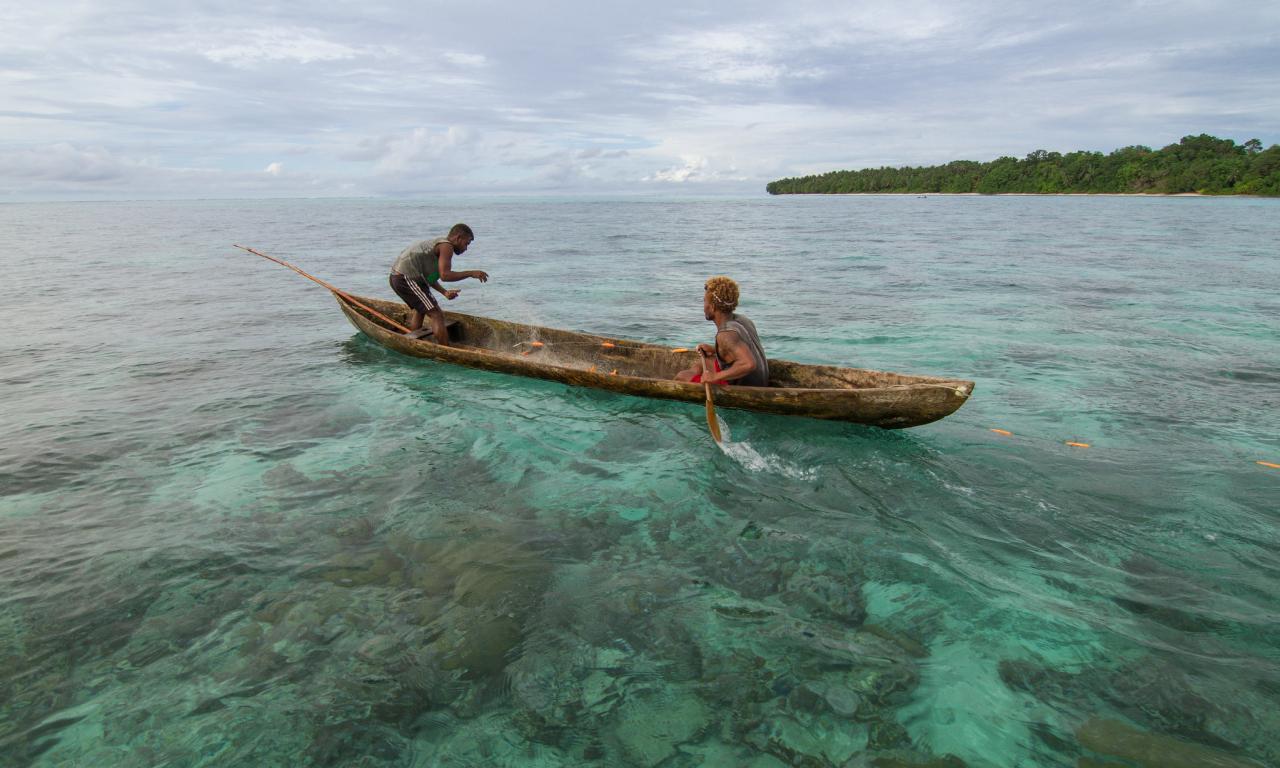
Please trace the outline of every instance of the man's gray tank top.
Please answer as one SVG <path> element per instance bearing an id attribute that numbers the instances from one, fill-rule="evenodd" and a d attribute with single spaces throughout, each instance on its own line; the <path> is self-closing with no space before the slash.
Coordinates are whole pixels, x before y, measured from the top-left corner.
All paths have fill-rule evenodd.
<path id="1" fill-rule="evenodd" d="M 413 243 L 402 251 L 393 264 L 392 270 L 410 278 L 420 279 L 430 283 L 438 280 L 439 276 L 438 256 L 437 247 L 444 242 L 448 242 L 447 238 L 436 238 L 432 240 L 421 240 Z"/>
<path id="2" fill-rule="evenodd" d="M 729 383 L 742 386 L 768 386 L 769 377 L 768 362 L 754 324 L 749 318 L 740 314 L 734 314 L 730 320 L 725 323 L 721 330 L 728 330 L 736 332 L 744 341 L 754 360 L 755 364 L 755 369 L 745 376 Z"/>

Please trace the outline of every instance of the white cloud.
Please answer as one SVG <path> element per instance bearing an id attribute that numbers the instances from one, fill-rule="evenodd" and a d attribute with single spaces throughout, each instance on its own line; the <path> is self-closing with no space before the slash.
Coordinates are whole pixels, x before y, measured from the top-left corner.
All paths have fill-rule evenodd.
<path id="1" fill-rule="evenodd" d="M 890 47 L 917 43 L 953 33 L 970 25 L 968 19 L 984 15 L 981 7 L 964 8 L 954 3 L 945 4 L 924 2 L 901 3 L 896 0 L 873 0 L 847 6 L 818 5 L 816 10 L 798 14 L 791 25 L 794 31 L 803 30 L 804 36 L 794 36 L 813 46 L 823 48 L 873 44 L 878 47 Z"/>
<path id="2" fill-rule="evenodd" d="M 140 164 L 121 159 L 104 147 L 98 146 L 81 148 L 68 143 L 56 143 L 50 145 L 0 152 L 0 178 L 10 177 L 36 181 L 69 182 L 102 182 L 115 180 L 126 176 Z"/>
<path id="3" fill-rule="evenodd" d="M 274 176 L 279 176 L 283 171 L 284 167 L 281 162 L 271 162 L 264 170 L 265 173 Z"/>
<path id="4" fill-rule="evenodd" d="M 448 51 L 442 54 L 442 58 L 451 63 L 459 66 L 468 67 L 480 67 L 486 65 L 488 60 L 486 56 L 479 54 L 458 52 L 454 51 Z"/>
<path id="5" fill-rule="evenodd" d="M 225 42 L 202 48 L 201 53 L 211 61 L 238 67 L 252 67 L 263 62 L 293 61 L 304 64 L 351 59 L 359 55 L 359 51 L 347 45 L 326 40 L 319 31 L 285 27 L 263 28 L 222 32 Z"/>
<path id="6" fill-rule="evenodd" d="M 671 34 L 655 43 L 637 46 L 632 53 L 638 60 L 652 64 L 661 63 L 708 82 L 725 84 L 768 85 L 789 74 L 790 70 L 779 58 L 781 38 L 766 28 L 747 27 L 738 29 L 720 29 Z"/>
<path id="7" fill-rule="evenodd" d="M 707 161 L 705 157 L 693 156 L 683 156 L 681 165 L 659 170 L 642 180 L 648 181 L 671 182 L 683 183 L 699 177 L 705 170 L 707 166 Z"/>
<path id="8" fill-rule="evenodd" d="M 305 173 L 295 174 L 273 173 L 271 167 L 284 168 L 277 162 L 260 172 L 233 172 L 219 169 L 160 165 L 153 157 L 126 155 L 98 146 L 81 146 L 60 142 L 17 150 L 0 150 L 0 197 L 15 199 L 50 197 L 69 197 L 83 199 L 102 197 L 137 196 L 137 190 L 145 189 L 148 196 L 169 197 L 189 197 L 195 189 L 203 197 L 240 197 L 315 194 L 317 187 L 328 189 L 342 183 Z M 349 187 L 344 194 L 353 194 Z"/>
<path id="9" fill-rule="evenodd" d="M 699 155 L 682 155 L 679 164 L 658 170 L 644 177 L 642 181 L 649 182 L 683 184 L 692 183 L 712 183 L 739 182 L 747 180 L 730 160 L 723 158 L 711 158 Z"/>
<path id="10" fill-rule="evenodd" d="M 482 141 L 479 132 L 469 127 L 454 125 L 441 130 L 434 130 L 424 127 L 414 128 L 405 134 L 380 137 L 376 139 L 364 141 L 358 149 L 345 155 L 346 159 L 371 162 L 375 172 L 385 175 L 396 175 L 431 170 L 433 166 L 453 168 L 465 166 L 474 155 L 474 148 Z"/>

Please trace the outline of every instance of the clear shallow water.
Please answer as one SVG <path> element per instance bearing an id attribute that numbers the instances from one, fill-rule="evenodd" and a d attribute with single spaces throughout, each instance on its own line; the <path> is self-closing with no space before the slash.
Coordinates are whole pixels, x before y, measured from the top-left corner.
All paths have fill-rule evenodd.
<path id="1" fill-rule="evenodd" d="M 0 750 L 13 765 L 352 765 L 906 765 L 951 754 L 971 765 L 1074 765 L 1083 758 L 1277 765 L 1280 724 L 1280 473 L 1255 462 L 1280 462 L 1280 204 L 1231 199 L 850 197 L 664 201 L 290 201 L 0 205 L 0 391 Z M 721 451 L 708 438 L 701 407 L 628 398 L 406 359 L 357 336 L 322 289 L 229 245 L 250 244 L 358 293 L 387 295 L 386 268 L 401 246 L 458 220 L 470 222 L 479 238 L 460 265 L 489 270 L 489 284 L 465 283 L 458 310 L 654 341 L 689 344 L 709 336 L 699 313 L 702 280 L 719 272 L 734 276 L 773 356 L 974 379 L 976 396 L 949 419 L 904 433 L 723 411 L 733 442 Z"/>

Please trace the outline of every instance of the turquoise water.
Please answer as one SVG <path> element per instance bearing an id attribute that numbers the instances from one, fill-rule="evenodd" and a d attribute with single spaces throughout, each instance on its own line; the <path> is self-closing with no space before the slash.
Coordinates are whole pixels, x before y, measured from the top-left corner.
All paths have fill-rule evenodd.
<path id="1" fill-rule="evenodd" d="M 1280 765 L 1280 471 L 1256 463 L 1280 461 L 1280 202 L 1248 199 L 906 196 L 629 201 L 536 200 L 163 202 L 0 205 L 0 438 L 0 750 L 6 765 L 715 766 L 1076 765 L 1082 758 L 1128 765 Z M 357 336 L 322 289 L 231 244 L 253 245 L 358 293 L 388 296 L 386 269 L 401 246 L 462 219 L 479 235 L 459 265 L 491 272 L 489 284 L 464 283 L 457 310 L 683 346 L 709 338 L 699 290 L 709 274 L 732 274 L 772 356 L 976 380 L 976 394 L 958 413 L 934 425 L 898 432 L 724 410 L 730 445 L 715 447 L 699 406 L 628 398 L 403 358 Z"/>

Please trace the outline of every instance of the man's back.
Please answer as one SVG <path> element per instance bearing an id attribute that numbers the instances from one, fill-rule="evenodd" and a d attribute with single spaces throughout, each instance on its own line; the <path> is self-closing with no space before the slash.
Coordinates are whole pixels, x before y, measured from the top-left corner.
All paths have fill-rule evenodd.
<path id="1" fill-rule="evenodd" d="M 732 383 L 743 386 L 768 386 L 769 376 L 768 363 L 756 328 L 751 320 L 744 315 L 735 313 L 723 326 L 720 331 L 733 331 L 740 336 L 748 350 L 754 359 L 755 367 L 751 372 Z"/>

